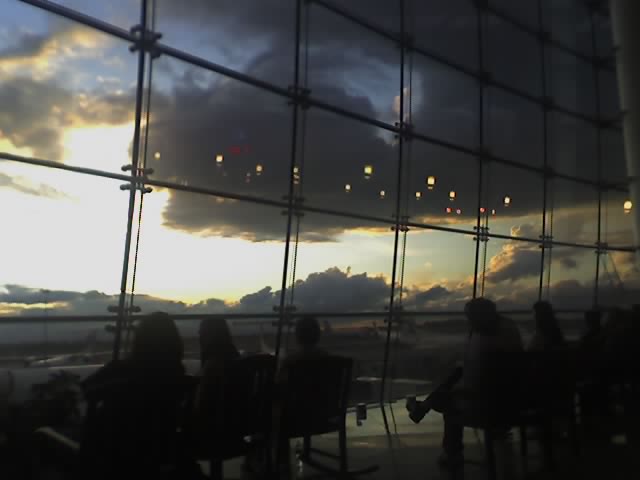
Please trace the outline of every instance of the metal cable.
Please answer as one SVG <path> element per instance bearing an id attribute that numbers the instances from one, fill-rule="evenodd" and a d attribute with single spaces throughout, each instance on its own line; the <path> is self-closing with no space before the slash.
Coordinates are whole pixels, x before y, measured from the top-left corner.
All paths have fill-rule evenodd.
<path id="1" fill-rule="evenodd" d="M 140 191 L 140 201 L 139 206 L 135 248 L 129 307 L 127 319 L 124 325 L 125 329 L 125 336 L 123 344 L 123 349 L 126 353 L 128 349 L 132 330 L 130 315 L 133 311 L 135 295 L 135 290 L 139 253 L 143 212 L 144 194 L 145 196 L 144 187 Z M 150 56 L 148 75 L 145 122 L 144 142 L 142 156 L 142 175 L 146 175 L 147 162 L 148 158 L 148 144 L 150 125 L 150 120 L 152 80 L 154 57 Z M 156 4 L 155 0 L 150 0 L 151 26 L 151 31 L 155 31 L 156 15 Z M 142 27 L 146 32 L 146 25 Z"/>

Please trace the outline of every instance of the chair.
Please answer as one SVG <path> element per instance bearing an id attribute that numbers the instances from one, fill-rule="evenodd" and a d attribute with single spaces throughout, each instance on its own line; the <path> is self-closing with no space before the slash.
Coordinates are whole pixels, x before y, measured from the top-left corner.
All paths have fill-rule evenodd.
<path id="1" fill-rule="evenodd" d="M 101 385 L 86 392 L 87 411 L 79 443 L 48 427 L 39 428 L 35 433 L 39 452 L 53 458 L 80 477 L 105 478 L 137 478 L 141 475 L 162 478 L 178 471 L 183 465 L 183 451 L 178 431 L 180 413 L 193 383 L 185 376 L 163 378 L 152 374 L 149 378 L 117 380 Z"/>
<path id="2" fill-rule="evenodd" d="M 343 477 L 371 473 L 377 470 L 377 466 L 356 470 L 348 470 L 348 464 L 346 438 L 346 414 L 352 370 L 352 359 L 326 355 L 299 359 L 287 366 L 287 380 L 279 388 L 279 409 L 278 436 L 276 460 L 279 467 L 289 459 L 289 439 L 303 437 L 303 449 L 300 460 L 311 467 L 334 476 Z M 321 450 L 312 447 L 312 436 L 324 434 L 338 431 L 339 455 Z M 337 469 L 318 462 L 313 458 L 312 454 L 326 457 L 337 461 L 339 465 Z"/>
<path id="3" fill-rule="evenodd" d="M 521 352 L 515 353 L 496 353 L 487 359 L 488 364 L 482 384 L 486 386 L 481 393 L 474 393 L 470 401 L 472 405 L 471 411 L 462 414 L 462 422 L 465 427 L 483 431 L 485 451 L 485 458 L 488 478 L 492 480 L 496 478 L 495 442 L 510 431 L 515 426 L 519 425 L 519 411 L 522 399 L 523 387 L 524 358 Z"/>
<path id="4" fill-rule="evenodd" d="M 273 385 L 277 359 L 272 355 L 262 354 L 237 359 L 224 369 L 213 401 L 201 407 L 202 424 L 198 428 L 195 438 L 196 457 L 210 462 L 211 478 L 223 479 L 223 461 L 245 455 L 253 450 L 261 447 L 265 449 L 266 467 L 267 473 L 271 474 L 271 430 Z"/>
<path id="5" fill-rule="evenodd" d="M 521 454 L 524 460 L 528 453 L 528 439 L 526 433 L 527 426 L 538 427 L 542 433 L 542 444 L 546 465 L 552 471 L 555 467 L 555 461 L 553 453 L 553 420 L 559 418 L 567 421 L 569 429 L 569 435 L 574 454 L 579 455 L 580 449 L 577 427 L 575 400 L 577 377 L 577 362 L 578 358 L 575 352 L 569 349 L 560 349 L 544 352 L 529 352 L 524 354 L 525 362 L 525 375 L 528 380 L 523 395 L 520 416 L 520 430 Z"/>

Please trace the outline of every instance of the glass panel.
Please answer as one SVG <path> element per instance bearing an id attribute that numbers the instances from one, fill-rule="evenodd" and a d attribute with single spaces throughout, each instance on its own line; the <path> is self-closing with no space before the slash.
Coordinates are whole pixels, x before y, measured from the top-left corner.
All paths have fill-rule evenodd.
<path id="1" fill-rule="evenodd" d="M 640 279 L 634 252 L 610 251 L 600 256 L 600 264 L 598 290 L 598 304 L 603 307 L 629 308 L 638 303 L 637 294 Z"/>
<path id="2" fill-rule="evenodd" d="M 135 55 L 131 55 L 125 42 L 18 2 L 10 2 L 10 7 L 4 8 L 0 24 L 0 66 L 3 73 L 0 79 L 0 102 L 2 109 L 0 116 L 0 151 L 58 161 L 68 164 L 120 172 L 121 166 L 129 162 L 129 150 L 132 139 L 135 102 Z"/>
<path id="3" fill-rule="evenodd" d="M 609 120 L 622 120 L 620 117 L 621 114 L 617 79 L 615 73 L 606 71 L 599 71 L 600 93 L 600 102 L 601 114 L 604 119 Z"/>
<path id="4" fill-rule="evenodd" d="M 626 208 L 630 205 L 625 205 L 625 202 L 630 201 L 629 193 L 611 190 L 603 192 L 602 219 L 602 241 L 612 246 L 619 246 L 630 247 L 634 244 L 633 231 L 633 209 L 635 206 L 631 205 L 632 208 Z"/>
<path id="5" fill-rule="evenodd" d="M 311 9 L 311 23 L 309 35 L 310 48 L 308 52 L 308 86 L 313 97 L 354 112 L 392 124 L 399 119 L 395 106 L 400 89 L 400 51 L 394 43 L 361 27 L 338 15 L 323 8 L 315 8 Z"/>
<path id="6" fill-rule="evenodd" d="M 595 85 L 593 68 L 590 64 L 562 51 L 555 49 L 549 49 L 546 59 L 548 63 L 547 72 L 548 92 L 556 104 L 563 108 L 589 116 L 594 117 L 597 98 L 595 94 Z"/>
<path id="7" fill-rule="evenodd" d="M 430 225 L 447 226 L 472 232 L 477 223 L 478 201 L 478 160 L 474 157 L 439 147 L 415 139 L 407 146 L 408 165 L 405 165 L 405 178 L 403 194 L 403 202 L 407 202 L 407 211 L 412 221 Z M 428 184 L 430 176 L 435 183 L 431 190 Z M 452 199 L 451 191 L 455 194 Z"/>
<path id="8" fill-rule="evenodd" d="M 582 184 L 557 178 L 549 182 L 550 194 L 548 203 L 549 217 L 547 221 L 553 228 L 552 234 L 555 241 L 583 244 L 594 244 L 597 240 L 598 206 L 598 193 L 596 188 Z"/>
<path id="9" fill-rule="evenodd" d="M 487 89 L 485 99 L 485 145 L 496 156 L 531 166 L 541 167 L 544 161 L 543 144 L 543 130 L 544 126 L 542 109 L 533 103 L 526 101 L 497 89 Z"/>
<path id="10" fill-rule="evenodd" d="M 196 313 L 201 314 L 236 313 L 273 313 L 273 307 L 279 304 L 278 292 L 281 288 L 286 228 L 286 216 L 282 215 L 281 209 L 242 202 L 234 202 L 215 197 L 168 189 L 154 189 L 154 192 L 145 196 L 139 255 L 136 276 L 136 303 L 146 314 L 158 309 L 174 314 Z M 133 257 L 129 270 L 133 270 Z M 167 252 L 179 252 L 173 256 Z"/>
<path id="11" fill-rule="evenodd" d="M 392 332 L 389 376 L 386 388 L 386 401 L 400 400 L 409 395 L 423 396 L 429 393 L 452 372 L 457 363 L 461 363 L 464 357 L 464 349 L 468 335 L 468 325 L 466 317 L 460 312 L 445 314 L 423 316 L 405 316 L 401 326 Z M 441 428 L 439 415 L 429 414 L 418 427 L 408 420 L 403 401 L 399 410 L 396 404 L 396 425 L 400 433 L 416 433 L 416 428 L 423 429 L 429 425 L 436 428 Z"/>
<path id="12" fill-rule="evenodd" d="M 306 113 L 306 135 L 304 139 L 304 157 L 300 154 L 300 176 L 299 191 L 303 196 L 306 204 L 324 208 L 393 219 L 396 204 L 398 153 L 393 133 L 356 121 L 317 109 L 309 109 Z M 330 223 L 337 228 L 341 228 L 343 220 L 332 219 Z M 344 225 L 352 226 L 351 220 L 345 220 Z M 324 217 L 317 217 L 314 221 L 323 221 Z M 300 140 L 302 146 L 302 128 Z"/>
<path id="13" fill-rule="evenodd" d="M 551 281 L 546 298 L 552 303 L 555 309 L 579 309 L 584 310 L 590 308 L 593 303 L 595 272 L 597 257 L 593 249 L 589 249 L 555 246 L 550 253 L 546 253 L 551 259 Z"/>
<path id="14" fill-rule="evenodd" d="M 263 0 L 256 2 L 249 0 L 227 0 L 211 2 L 192 0 L 184 2 L 177 2 L 169 0 L 159 0 L 157 7 L 157 21 L 155 30 L 162 33 L 164 43 L 225 67 L 283 86 L 287 86 L 292 83 L 295 46 L 295 2 L 284 2 L 277 0 Z M 183 76 L 188 69 L 179 65 L 171 65 L 177 68 L 169 72 L 176 78 Z"/>
<path id="15" fill-rule="evenodd" d="M 414 54 L 407 70 L 407 74 L 412 76 L 411 87 L 406 87 L 411 94 L 407 101 L 406 114 L 411 113 L 410 123 L 412 123 L 416 132 L 459 145 L 476 148 L 478 144 L 478 114 L 479 92 L 476 80 L 430 60 L 418 54 Z"/>
<path id="16" fill-rule="evenodd" d="M 495 16 L 489 16 L 485 47 L 486 57 L 486 68 L 498 82 L 520 89 L 537 96 L 541 95 L 542 90 L 541 73 L 541 55 L 538 40 L 533 36 L 520 30 Z"/>
<path id="17" fill-rule="evenodd" d="M 108 2 L 87 2 L 83 0 L 52 0 L 52 2 L 104 21 L 128 30 L 132 25 L 137 25 L 140 21 L 140 12 L 141 4 L 140 0 L 111 0 Z M 151 15 L 151 9 L 149 9 L 149 15 Z"/>
<path id="18" fill-rule="evenodd" d="M 154 88 L 151 100 L 151 120 L 148 139 L 147 164 L 155 169 L 154 178 L 182 183 L 186 182 L 190 185 L 281 201 L 288 192 L 291 146 L 292 110 L 284 98 L 219 75 L 192 68 L 186 77 L 175 78 L 166 72 L 186 66 L 181 62 L 161 56 L 154 70 Z M 216 212 L 201 212 L 211 219 Z M 238 224 L 242 224 L 241 216 L 234 214 Z M 245 223 L 245 230 L 250 231 L 252 226 Z M 218 203 L 219 207 L 228 210 L 223 203 Z"/>
<path id="19" fill-rule="evenodd" d="M 287 302 L 294 305 L 297 313 L 332 313 L 320 317 L 324 332 L 320 343 L 321 347 L 338 354 L 355 358 L 352 402 L 372 402 L 379 399 L 379 393 L 384 355 L 384 340 L 386 336 L 385 313 L 389 300 L 395 235 L 388 225 L 379 224 L 312 213 L 306 213 L 301 219 L 298 233 L 299 243 L 297 249 L 292 245 L 290 255 Z M 296 350 L 295 340 L 290 330 L 287 351 Z M 296 236 L 295 229 L 292 238 Z"/>
<path id="20" fill-rule="evenodd" d="M 612 57 L 614 53 L 613 38 L 613 34 L 611 26 L 610 18 L 600 15 L 595 15 L 594 19 L 596 23 L 596 43 L 598 55 L 601 57 Z"/>
<path id="21" fill-rule="evenodd" d="M 539 23 L 538 20 L 538 0 L 532 0 L 524 2 L 515 2 L 512 0 L 489 0 L 490 6 L 495 8 L 497 11 L 502 12 L 519 21 L 533 28 L 537 28 Z"/>
<path id="22" fill-rule="evenodd" d="M 123 242 L 127 223 L 128 193 L 119 190 L 119 182 L 96 177 L 4 161 L 0 163 L 0 203 L 12 206 L 1 210 L 0 221 L 4 227 L 0 255 L 0 317 L 40 317 L 33 323 L 22 322 L 0 325 L 3 355 L 31 362 L 38 357 L 67 354 L 110 354 L 112 338 L 104 329 L 105 323 L 94 318 L 101 316 L 109 319 L 108 306 L 117 305 L 122 268 Z M 82 315 L 94 319 L 86 322 L 57 322 L 55 316 Z M 73 359 L 57 359 L 61 363 L 86 362 L 85 357 Z"/>
<path id="23" fill-rule="evenodd" d="M 453 233 L 412 228 L 407 235 L 405 248 L 403 237 L 401 239 L 398 262 L 398 283 L 403 279 L 402 304 L 405 310 L 416 311 L 462 311 L 466 302 L 471 298 L 472 294 L 475 259 L 475 243 L 473 236 Z M 402 262 L 402 251 L 406 252 Z M 404 264 L 404 277 L 402 268 Z"/>
<path id="24" fill-rule="evenodd" d="M 590 124 L 579 119 L 555 111 L 548 114 L 549 144 L 548 150 L 549 158 L 549 165 L 556 171 L 563 174 L 584 178 L 593 181 L 598 181 L 598 156 L 597 129 Z"/>
<path id="25" fill-rule="evenodd" d="M 483 285 L 482 278 L 482 265 L 484 252 L 482 248 L 479 271 L 478 296 L 486 296 L 497 302 L 500 310 L 528 310 L 538 298 L 539 280 L 541 265 L 541 252 L 540 245 L 536 243 L 492 238 L 487 242 L 486 261 L 486 271 Z M 524 226 L 513 232 L 514 236 L 529 236 L 539 232 L 527 230 L 528 226 Z"/>
<path id="26" fill-rule="evenodd" d="M 412 0 L 406 3 L 406 28 L 413 36 L 417 46 L 441 55 L 450 60 L 472 69 L 477 69 L 478 57 L 476 44 L 477 40 L 477 12 L 472 3 L 465 0 Z"/>
<path id="27" fill-rule="evenodd" d="M 582 0 L 544 0 L 544 15 L 545 23 L 550 30 L 554 39 L 560 42 L 564 45 L 579 51 L 585 54 L 592 54 L 592 48 L 591 26 L 588 9 Z"/>
<path id="28" fill-rule="evenodd" d="M 625 157 L 625 150 L 623 134 L 621 132 L 605 129 L 602 132 L 602 147 L 603 151 L 602 162 L 602 176 L 604 181 L 620 185 L 625 185 L 627 180 L 627 171 Z"/>
<path id="29" fill-rule="evenodd" d="M 483 203 L 485 223 L 489 228 L 490 233 L 517 236 L 538 239 L 542 232 L 543 180 L 541 175 L 524 170 L 493 162 L 488 164 L 484 171 L 485 185 L 483 196 Z"/>

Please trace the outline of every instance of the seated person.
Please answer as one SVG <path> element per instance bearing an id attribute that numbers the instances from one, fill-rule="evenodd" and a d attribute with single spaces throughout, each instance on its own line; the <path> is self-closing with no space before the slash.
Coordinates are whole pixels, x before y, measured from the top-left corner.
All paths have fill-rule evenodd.
<path id="1" fill-rule="evenodd" d="M 528 351 L 545 351 L 563 348 L 568 345 L 559 326 L 552 307 L 550 303 L 545 301 L 539 301 L 534 304 L 533 308 L 535 313 L 535 332 L 527 348 Z"/>
<path id="2" fill-rule="evenodd" d="M 297 320 L 295 328 L 295 336 L 298 348 L 293 352 L 285 357 L 278 372 L 276 380 L 277 384 L 286 382 L 288 368 L 301 359 L 310 358 L 327 355 L 326 351 L 318 347 L 321 335 L 321 329 L 316 318 L 312 316 L 303 316 Z"/>
<path id="3" fill-rule="evenodd" d="M 225 368 L 230 362 L 240 358 L 240 354 L 234 344 L 227 322 L 223 319 L 209 318 L 201 322 L 199 336 L 201 355 L 202 377 L 196 396 L 195 405 L 195 413 L 197 418 L 202 412 L 202 407 L 216 401 L 218 383 Z"/>
<path id="4" fill-rule="evenodd" d="M 465 420 L 472 418 L 474 414 L 491 394 L 487 389 L 490 376 L 495 375 L 493 357 L 497 353 L 522 352 L 523 345 L 519 330 L 513 321 L 498 314 L 494 303 L 484 298 L 476 298 L 467 303 L 465 310 L 470 326 L 470 335 L 467 343 L 463 369 L 455 372 L 423 402 L 407 406 L 410 411 L 410 416 L 417 424 L 431 408 L 443 414 L 444 422 L 443 452 L 438 461 L 441 466 L 451 468 L 460 466 L 463 461 L 463 446 L 462 437 Z M 455 385 L 459 378 L 461 384 Z"/>
<path id="5" fill-rule="evenodd" d="M 110 362 L 85 380 L 82 385 L 90 406 L 80 444 L 79 457 L 79 472 L 81 476 L 108 478 L 122 478 L 123 473 L 151 475 L 164 464 L 186 465 L 188 461 L 183 462 L 178 443 L 176 431 L 178 426 L 181 404 L 185 396 L 184 368 L 182 364 L 183 346 L 179 333 L 172 319 L 165 313 L 153 313 L 142 320 L 136 329 L 131 352 L 127 358 Z"/>

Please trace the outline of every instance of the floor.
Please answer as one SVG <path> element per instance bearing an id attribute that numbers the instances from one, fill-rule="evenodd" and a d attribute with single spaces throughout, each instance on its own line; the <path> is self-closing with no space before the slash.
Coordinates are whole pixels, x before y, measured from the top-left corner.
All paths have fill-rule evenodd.
<path id="1" fill-rule="evenodd" d="M 451 473 L 438 468 L 436 460 L 439 454 L 442 431 L 442 420 L 439 414 L 432 412 L 417 426 L 408 419 L 403 402 L 394 403 L 388 414 L 391 434 L 387 435 L 383 418 L 378 407 L 369 407 L 367 419 L 358 427 L 354 413 L 348 416 L 349 468 L 358 469 L 375 465 L 379 467 L 377 471 L 362 477 L 370 480 L 406 479 L 487 479 L 487 472 L 483 463 L 484 447 L 472 429 L 465 430 L 465 466 L 459 472 Z M 520 455 L 520 448 L 516 436 L 496 447 L 499 479 L 594 479 L 617 480 L 639 478 L 640 466 L 640 443 L 632 442 L 620 431 L 625 429 L 623 422 L 612 422 L 607 420 L 602 431 L 590 433 L 582 431 L 580 456 L 576 457 L 571 450 L 567 439 L 560 432 L 554 446 L 554 454 L 557 460 L 557 469 L 552 473 L 543 468 L 542 458 L 535 440 L 529 442 L 529 454 L 525 463 Z M 305 465 L 300 468 L 293 459 L 291 471 L 294 479 L 329 478 Z M 336 451 L 338 436 L 331 434 L 314 439 L 314 447 Z M 225 467 L 225 478 L 248 478 L 241 474 L 241 461 L 230 461 Z M 395 415 L 395 425 L 390 414 Z M 291 440 L 294 448 L 297 440 Z"/>

